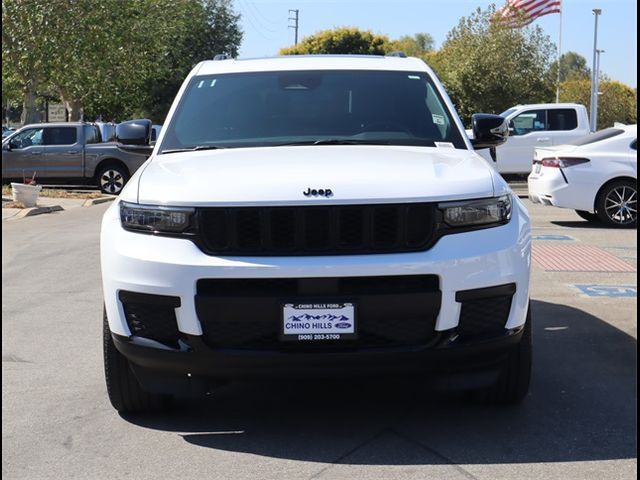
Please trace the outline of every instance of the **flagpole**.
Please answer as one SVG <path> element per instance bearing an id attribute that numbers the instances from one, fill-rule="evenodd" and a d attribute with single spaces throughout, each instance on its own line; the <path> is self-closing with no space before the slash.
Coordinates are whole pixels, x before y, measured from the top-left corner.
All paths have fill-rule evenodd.
<path id="1" fill-rule="evenodd" d="M 560 22 L 559 35 L 558 50 L 557 71 L 557 75 L 556 98 L 556 103 L 559 103 L 560 99 L 560 94 L 561 64 L 562 40 L 562 10 L 563 12 L 562 4 L 562 0 L 561 0 L 560 5 Z"/>

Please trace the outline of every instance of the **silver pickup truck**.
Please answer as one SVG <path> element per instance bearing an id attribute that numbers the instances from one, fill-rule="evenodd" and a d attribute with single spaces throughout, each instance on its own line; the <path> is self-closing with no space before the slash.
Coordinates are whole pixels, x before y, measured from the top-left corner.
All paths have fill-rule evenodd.
<path id="1" fill-rule="evenodd" d="M 83 122 L 66 122 L 64 123 L 48 123 L 27 125 L 2 141 L 2 183 L 9 181 L 21 181 L 24 175 L 30 177 L 35 173 L 37 182 L 44 184 L 96 184 L 104 193 L 119 194 L 129 178 L 146 160 L 151 152 L 151 148 L 145 147 L 126 146 L 115 142 L 103 143 L 97 125 Z"/>

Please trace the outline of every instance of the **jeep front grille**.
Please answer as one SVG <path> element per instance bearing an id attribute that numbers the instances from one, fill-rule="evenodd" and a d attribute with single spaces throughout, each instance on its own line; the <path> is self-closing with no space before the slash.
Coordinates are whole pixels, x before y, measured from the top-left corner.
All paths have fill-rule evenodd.
<path id="1" fill-rule="evenodd" d="M 418 203 L 408 204 L 271 207 L 201 208 L 198 213 L 200 247 L 205 253 L 213 255 L 255 255 L 259 256 L 274 255 L 334 255 L 408 252 L 426 250 L 433 244 L 436 238 L 435 204 Z"/>

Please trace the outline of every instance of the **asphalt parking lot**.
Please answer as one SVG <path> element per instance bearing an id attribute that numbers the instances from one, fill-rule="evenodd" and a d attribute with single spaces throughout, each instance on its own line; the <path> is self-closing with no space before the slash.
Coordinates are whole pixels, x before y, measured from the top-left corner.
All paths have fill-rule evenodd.
<path id="1" fill-rule="evenodd" d="M 107 402 L 102 369 L 101 322 L 102 307 L 98 249 L 99 221 L 108 204 L 2 222 L 3 333 L 2 338 L 2 476 L 8 479 L 149 479 L 153 478 L 212 479 L 532 479 L 637 478 L 636 408 L 637 393 L 637 230 L 618 231 L 588 224 L 570 211 L 532 205 L 527 201 L 533 221 L 534 247 L 532 294 L 534 325 L 534 369 L 530 394 L 521 406 L 505 408 L 471 403 L 460 397 L 433 392 L 416 378 L 351 382 L 229 385 L 208 399 L 183 401 L 170 414 L 120 417 Z"/>

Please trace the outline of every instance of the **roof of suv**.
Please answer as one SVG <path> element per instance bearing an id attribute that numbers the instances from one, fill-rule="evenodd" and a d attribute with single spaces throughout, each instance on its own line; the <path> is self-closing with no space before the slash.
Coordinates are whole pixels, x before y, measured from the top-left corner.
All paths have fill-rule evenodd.
<path id="1" fill-rule="evenodd" d="M 426 65 L 422 60 L 412 57 L 407 58 L 386 56 L 360 55 L 291 55 L 274 57 L 240 60 L 233 59 L 223 60 L 211 60 L 202 62 L 195 73 L 196 76 L 224 73 L 234 73 L 272 71 L 310 70 L 369 70 L 392 71 L 428 71 Z"/>

